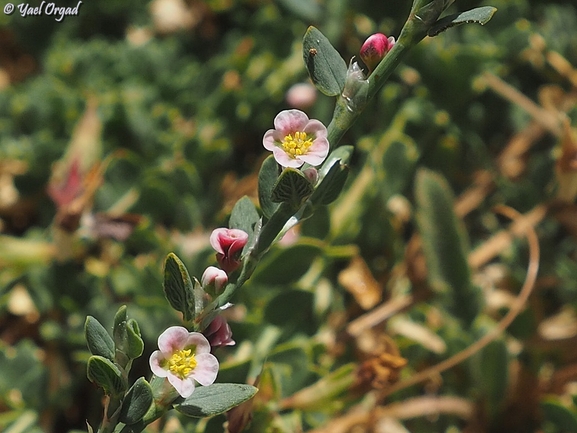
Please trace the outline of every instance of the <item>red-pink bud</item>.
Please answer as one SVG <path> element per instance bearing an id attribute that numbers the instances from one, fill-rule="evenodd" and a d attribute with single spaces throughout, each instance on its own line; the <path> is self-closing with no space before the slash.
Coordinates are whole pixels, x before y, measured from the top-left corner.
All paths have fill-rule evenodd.
<path id="1" fill-rule="evenodd" d="M 310 167 L 302 171 L 305 176 L 311 183 L 311 184 L 315 185 L 318 179 L 318 170 L 314 167 Z"/>
<path id="2" fill-rule="evenodd" d="M 219 228 L 214 230 L 210 237 L 211 246 L 217 251 L 217 260 L 221 268 L 228 274 L 229 274 L 238 268 L 240 264 L 240 257 L 242 250 L 248 241 L 248 234 L 242 230 L 236 229 Z"/>
<path id="3" fill-rule="evenodd" d="M 228 276 L 224 271 L 213 266 L 209 266 L 204 272 L 201 278 L 201 282 L 202 286 L 205 290 L 210 290 L 217 294 L 221 292 L 228 282 Z"/>
<path id="4" fill-rule="evenodd" d="M 381 33 L 377 33 L 369 36 L 362 46 L 360 52 L 360 57 L 370 70 L 374 69 L 387 53 L 391 50 L 395 43 L 395 38 L 391 36 L 387 38 L 387 36 Z"/>
<path id="5" fill-rule="evenodd" d="M 228 346 L 234 345 L 236 344 L 232 337 L 232 332 L 230 327 L 224 317 L 219 315 L 215 317 L 209 325 L 204 332 L 204 334 L 210 343 L 211 347 Z"/>

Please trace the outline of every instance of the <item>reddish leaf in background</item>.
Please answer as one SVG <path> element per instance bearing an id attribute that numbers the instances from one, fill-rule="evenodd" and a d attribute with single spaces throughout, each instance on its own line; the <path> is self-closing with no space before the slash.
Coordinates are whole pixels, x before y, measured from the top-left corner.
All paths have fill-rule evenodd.
<path id="1" fill-rule="evenodd" d="M 47 190 L 48 194 L 58 207 L 61 208 L 69 204 L 82 193 L 82 176 L 80 172 L 80 161 L 78 157 L 72 161 L 65 179 L 59 183 L 52 181 L 48 186 Z"/>

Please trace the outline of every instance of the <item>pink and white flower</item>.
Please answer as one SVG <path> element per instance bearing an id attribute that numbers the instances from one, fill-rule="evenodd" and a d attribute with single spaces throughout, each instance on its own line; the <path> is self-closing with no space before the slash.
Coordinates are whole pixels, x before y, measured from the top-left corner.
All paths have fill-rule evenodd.
<path id="1" fill-rule="evenodd" d="M 213 266 L 209 266 L 204 272 L 201 278 L 201 284 L 205 291 L 208 289 L 212 291 L 217 294 L 221 292 L 228 282 L 228 277 L 226 272 Z"/>
<path id="2" fill-rule="evenodd" d="M 306 114 L 299 110 L 294 109 L 281 111 L 275 118 L 274 123 L 275 129 L 268 130 L 263 137 L 263 144 L 266 149 L 273 152 L 275 160 L 283 167 L 299 168 L 305 163 L 315 166 L 320 165 L 328 155 L 329 149 L 329 143 L 327 137 L 327 129 L 320 121 L 308 118 Z"/>
<path id="3" fill-rule="evenodd" d="M 235 270 L 240 266 L 240 256 L 244 247 L 248 241 L 248 234 L 242 230 L 238 229 L 218 228 L 211 233 L 210 239 L 210 243 L 217 253 L 217 260 L 221 268 L 228 274 L 229 274 Z"/>
<path id="4" fill-rule="evenodd" d="M 219 363 L 215 356 L 210 353 L 210 344 L 203 334 L 196 332 L 189 332 L 185 327 L 173 326 L 165 330 L 158 338 L 158 346 L 160 350 L 154 351 L 149 360 L 150 367 L 155 376 L 167 378 L 169 382 L 183 398 L 187 398 L 195 391 L 195 381 L 204 386 L 211 385 L 216 379 L 219 367 Z"/>
<path id="5" fill-rule="evenodd" d="M 213 320 L 207 328 L 205 329 L 204 334 L 209 341 L 212 347 L 231 346 L 236 344 L 232 337 L 232 331 L 226 319 L 222 316 L 218 314 Z"/>

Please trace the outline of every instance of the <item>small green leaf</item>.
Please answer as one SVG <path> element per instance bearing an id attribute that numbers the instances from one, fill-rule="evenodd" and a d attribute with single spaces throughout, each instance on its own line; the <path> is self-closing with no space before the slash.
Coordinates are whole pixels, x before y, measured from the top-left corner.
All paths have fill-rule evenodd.
<path id="1" fill-rule="evenodd" d="M 349 171 L 346 165 L 350 158 L 354 149 L 353 146 L 340 146 L 331 152 L 319 170 L 319 180 L 316 188 L 310 199 L 314 205 L 326 205 L 336 200 L 344 187 Z"/>
<path id="2" fill-rule="evenodd" d="M 194 282 L 193 283 L 194 309 L 194 318 L 202 313 L 205 306 L 205 300 L 206 294 L 202 287 L 201 283 L 195 278 L 193 278 Z"/>
<path id="3" fill-rule="evenodd" d="M 87 316 L 85 324 L 85 335 L 88 347 L 90 351 L 93 355 L 100 355 L 110 360 L 114 360 L 115 346 L 114 342 L 109 334 L 99 321 L 91 316 Z"/>
<path id="4" fill-rule="evenodd" d="M 248 196 L 244 196 L 238 200 L 232 210 L 229 222 L 229 227 L 231 228 L 243 230 L 250 235 L 254 230 L 254 226 L 260 217 L 254 205 Z"/>
<path id="5" fill-rule="evenodd" d="M 283 202 L 267 222 L 263 226 L 258 238 L 258 240 L 255 246 L 255 253 L 256 257 L 261 257 L 270 247 L 288 221 L 295 213 L 299 208 L 288 202 Z"/>
<path id="6" fill-rule="evenodd" d="M 256 229 L 260 221 L 260 216 L 251 199 L 244 195 L 242 198 L 238 200 L 233 208 L 229 221 L 229 228 L 239 229 L 245 231 L 249 236 L 247 243 L 243 249 L 243 253 L 249 250 L 255 242 Z"/>
<path id="7" fill-rule="evenodd" d="M 425 0 L 423 1 L 415 1 L 413 4 L 412 12 L 419 23 L 421 23 L 426 26 L 429 26 L 434 23 L 448 6 L 456 0 Z"/>
<path id="8" fill-rule="evenodd" d="M 144 348 L 144 343 L 142 339 L 138 323 L 134 319 L 130 319 L 126 322 L 127 344 L 127 350 L 126 355 L 131 359 L 135 359 L 141 356 L 143 352 Z"/>
<path id="9" fill-rule="evenodd" d="M 127 305 L 122 305 L 118 310 L 115 316 L 114 321 L 113 332 L 114 340 L 118 349 L 123 350 L 125 341 L 126 330 L 127 312 Z"/>
<path id="10" fill-rule="evenodd" d="M 89 358 L 87 366 L 87 376 L 89 380 L 101 387 L 102 387 L 107 395 L 121 395 L 126 389 L 126 384 L 118 367 L 109 360 L 101 356 L 94 355 Z"/>
<path id="11" fill-rule="evenodd" d="M 462 320 L 469 327 L 478 314 L 481 308 L 478 290 L 471 284 L 469 267 L 467 259 L 468 247 L 468 240 L 461 220 L 457 218 L 453 210 L 454 198 L 451 190 L 445 179 L 438 174 L 426 169 L 421 169 L 417 172 L 415 184 L 415 194 L 417 206 L 416 218 L 419 230 L 423 240 L 423 247 L 426 259 L 428 271 L 428 278 L 431 285 L 438 293 L 443 295 L 442 299 L 450 313 Z"/>
<path id="12" fill-rule="evenodd" d="M 311 196 L 310 201 L 315 205 L 328 205 L 338 198 L 345 184 L 349 171 L 348 166 L 342 164 L 340 160 L 336 160 L 332 166 L 324 177 L 320 182 Z"/>
<path id="13" fill-rule="evenodd" d="M 279 204 L 272 201 L 272 192 L 279 175 L 278 165 L 272 154 L 264 160 L 264 161 L 259 172 L 258 179 L 258 192 L 259 202 L 264 218 L 269 219 L 278 208 Z"/>
<path id="14" fill-rule="evenodd" d="M 225 412 L 251 398 L 255 395 L 258 390 L 256 387 L 245 384 L 236 384 L 230 383 L 222 384 L 218 383 L 209 386 L 197 387 L 191 396 L 185 399 L 180 403 L 174 405 L 174 408 L 185 415 L 192 417 L 199 418 L 216 415 Z"/>
<path id="15" fill-rule="evenodd" d="M 485 6 L 450 15 L 442 18 L 433 24 L 433 25 L 428 31 L 428 36 L 432 37 L 452 27 L 464 24 L 473 23 L 477 23 L 483 25 L 489 21 L 497 10 L 495 7 L 489 6 Z"/>
<path id="16" fill-rule="evenodd" d="M 122 404 L 121 412 L 119 417 L 120 421 L 126 424 L 133 424 L 141 420 L 151 406 L 153 399 L 152 389 L 149 383 L 142 377 L 136 380 L 136 381 L 126 394 Z"/>
<path id="17" fill-rule="evenodd" d="M 351 156 L 354 150 L 354 147 L 349 145 L 343 145 L 345 146 L 340 146 L 331 152 L 326 159 L 319 170 L 319 181 L 321 181 L 327 174 L 337 161 L 339 161 L 343 164 L 348 164 Z"/>
<path id="18" fill-rule="evenodd" d="M 304 199 L 308 198 L 312 193 L 314 189 L 313 185 L 311 183 L 301 171 L 289 167 L 284 169 L 273 188 L 272 195 L 272 201 L 278 203 L 287 202 L 296 208 L 300 205 Z"/>
<path id="19" fill-rule="evenodd" d="M 118 309 L 114 319 L 113 335 L 116 348 L 116 352 L 114 360 L 119 366 L 125 367 L 129 364 L 130 360 L 127 354 L 128 350 L 128 337 L 126 328 L 127 324 L 127 307 L 124 305 Z"/>
<path id="20" fill-rule="evenodd" d="M 171 306 L 176 310 L 182 312 L 186 322 L 194 319 L 194 308 L 195 306 L 193 288 L 193 283 L 189 274 L 185 266 L 179 258 L 173 253 L 169 253 L 165 261 L 164 282 L 163 288 L 166 297 Z"/>
<path id="21" fill-rule="evenodd" d="M 324 35 L 319 30 L 310 25 L 305 34 L 303 40 L 303 58 L 308 71 L 311 78 L 316 87 L 324 94 L 328 96 L 336 96 L 342 93 L 345 82 L 347 70 L 347 65 L 338 52 Z"/>

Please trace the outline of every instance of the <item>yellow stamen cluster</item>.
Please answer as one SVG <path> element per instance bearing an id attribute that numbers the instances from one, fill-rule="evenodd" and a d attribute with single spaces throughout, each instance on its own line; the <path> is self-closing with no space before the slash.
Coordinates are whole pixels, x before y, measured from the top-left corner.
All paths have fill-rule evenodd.
<path id="1" fill-rule="evenodd" d="M 194 354 L 192 353 L 192 349 L 182 349 L 173 353 L 168 362 L 168 367 L 171 372 L 182 379 L 187 378 L 195 368 L 197 364 Z"/>
<path id="2" fill-rule="evenodd" d="M 293 134 L 289 134 L 285 136 L 282 145 L 284 151 L 294 158 L 294 157 L 305 154 L 313 142 L 311 138 L 308 138 L 306 132 L 300 132 L 298 131 Z"/>

